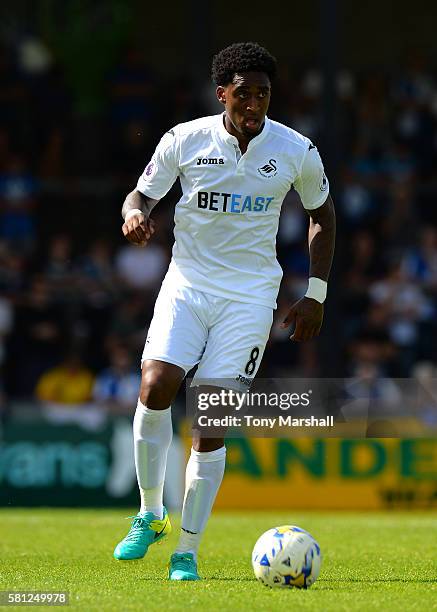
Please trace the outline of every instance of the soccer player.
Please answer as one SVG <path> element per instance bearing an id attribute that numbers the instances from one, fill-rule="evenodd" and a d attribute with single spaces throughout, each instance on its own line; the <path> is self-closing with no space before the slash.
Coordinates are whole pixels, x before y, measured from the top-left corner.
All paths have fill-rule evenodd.
<path id="1" fill-rule="evenodd" d="M 289 311 L 282 324 L 284 328 L 294 324 L 292 340 L 300 342 L 317 336 L 322 324 L 324 305 L 335 240 L 335 216 L 328 183 L 318 151 L 308 138 L 266 116 L 276 69 L 276 59 L 257 43 L 233 43 L 213 58 L 212 73 L 218 100 L 224 105 L 224 113 L 177 125 L 164 134 L 133 192 L 128 194 L 123 205 L 123 234 L 133 244 L 144 247 L 154 234 L 154 224 L 150 216 L 153 208 L 179 177 L 183 194 L 175 209 L 175 240 L 171 262 L 157 299 L 142 358 L 142 383 L 133 425 L 136 469 L 142 504 L 128 534 L 115 548 L 114 557 L 125 560 L 143 558 L 150 545 L 164 537 L 171 529 L 167 512 L 163 504 L 163 488 L 167 455 L 172 436 L 171 404 L 187 372 L 197 364 L 195 379 L 228 379 L 235 390 L 246 390 L 258 370 L 271 327 L 282 271 L 276 259 L 275 243 L 281 206 L 287 192 L 294 187 L 309 215 L 310 272 L 307 292 Z M 170 560 L 169 578 L 173 580 L 198 580 L 197 550 L 224 473 L 226 452 L 223 438 L 207 438 L 194 431 L 192 448 L 186 471 L 186 485 L 179 542 Z"/>

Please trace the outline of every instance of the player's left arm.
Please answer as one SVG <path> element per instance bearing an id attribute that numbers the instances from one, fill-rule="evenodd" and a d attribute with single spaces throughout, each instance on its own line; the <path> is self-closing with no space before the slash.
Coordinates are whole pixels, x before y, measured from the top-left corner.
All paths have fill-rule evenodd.
<path id="1" fill-rule="evenodd" d="M 336 229 L 336 221 L 334 205 L 331 196 L 329 195 L 321 207 L 307 211 L 310 217 L 310 221 L 308 233 L 308 240 L 310 259 L 310 265 L 309 276 L 319 278 L 328 283 L 328 281 L 333 259 L 334 253 Z"/>
<path id="2" fill-rule="evenodd" d="M 333 258 L 335 242 L 336 224 L 334 205 L 330 194 L 326 197 L 321 206 L 319 201 L 324 191 L 328 190 L 329 185 L 325 175 L 320 157 L 316 149 L 312 145 L 305 161 L 302 174 L 296 182 L 295 187 L 310 218 L 308 237 L 310 261 L 309 280 L 308 290 L 305 295 L 292 306 L 280 327 L 285 328 L 294 324 L 294 331 L 289 339 L 299 342 L 309 340 L 318 335 L 322 326 L 324 311 L 324 302 L 326 298 L 328 280 Z M 311 154 L 311 148 L 316 150 Z"/>

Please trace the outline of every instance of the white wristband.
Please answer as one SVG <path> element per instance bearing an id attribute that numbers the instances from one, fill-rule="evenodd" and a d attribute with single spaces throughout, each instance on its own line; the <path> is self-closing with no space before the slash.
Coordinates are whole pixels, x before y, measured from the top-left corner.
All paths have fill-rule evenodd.
<path id="1" fill-rule="evenodd" d="M 129 218 L 137 214 L 141 214 L 144 215 L 144 212 L 139 209 L 132 209 L 128 211 L 124 219 L 125 222 L 127 222 Z"/>
<path id="2" fill-rule="evenodd" d="M 327 282 L 319 278 L 315 277 L 310 277 L 308 283 L 308 288 L 305 297 L 311 298 L 321 303 L 325 301 L 327 293 Z"/>

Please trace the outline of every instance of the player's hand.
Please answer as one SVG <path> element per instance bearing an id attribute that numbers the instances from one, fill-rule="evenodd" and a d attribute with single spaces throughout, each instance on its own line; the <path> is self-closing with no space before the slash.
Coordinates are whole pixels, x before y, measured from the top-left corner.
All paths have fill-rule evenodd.
<path id="1" fill-rule="evenodd" d="M 304 297 L 292 305 L 288 313 L 280 326 L 283 330 L 294 323 L 294 331 L 290 338 L 292 341 L 301 342 L 309 340 L 318 335 L 322 326 L 324 310 L 325 305 L 311 298 Z"/>
<path id="2" fill-rule="evenodd" d="M 155 224 L 153 220 L 145 217 L 146 216 L 140 212 L 129 217 L 122 227 L 122 231 L 127 240 L 133 244 L 139 246 L 145 246 L 155 231 Z"/>

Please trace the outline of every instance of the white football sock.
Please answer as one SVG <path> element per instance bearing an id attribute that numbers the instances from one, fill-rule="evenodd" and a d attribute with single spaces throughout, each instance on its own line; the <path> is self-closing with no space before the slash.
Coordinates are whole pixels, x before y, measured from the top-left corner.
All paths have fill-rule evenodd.
<path id="1" fill-rule="evenodd" d="M 185 495 L 182 514 L 181 533 L 176 553 L 192 552 L 196 559 L 201 537 L 212 509 L 213 504 L 224 474 L 226 454 L 225 446 L 210 452 L 199 452 L 192 449 L 186 470 L 186 482 Z"/>
<path id="2" fill-rule="evenodd" d="M 171 408 L 160 410 L 153 410 L 146 407 L 138 399 L 133 425 L 135 462 L 138 484 L 140 489 L 141 501 L 140 513 L 152 512 L 160 518 L 163 518 L 163 491 L 168 450 L 171 442 L 172 436 Z"/>

